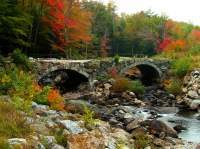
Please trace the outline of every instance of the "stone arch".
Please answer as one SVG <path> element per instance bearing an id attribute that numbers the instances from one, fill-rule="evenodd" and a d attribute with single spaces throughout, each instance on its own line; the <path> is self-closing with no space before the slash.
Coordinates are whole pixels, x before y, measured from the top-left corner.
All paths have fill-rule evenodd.
<path id="1" fill-rule="evenodd" d="M 139 78 L 143 83 L 143 84 L 147 85 L 151 85 L 156 82 L 160 80 L 161 80 L 162 76 L 162 73 L 160 69 L 154 64 L 150 62 L 137 62 L 139 63 L 135 63 L 121 70 L 121 74 L 123 74 L 128 70 L 132 68 L 136 68 L 139 69 L 140 73 L 141 73 L 141 77 Z"/>
<path id="2" fill-rule="evenodd" d="M 48 85 L 57 87 L 60 91 L 64 93 L 64 92 L 76 90 L 81 84 L 85 83 L 89 83 L 89 75 L 86 73 L 79 70 L 74 69 L 70 68 L 57 68 L 55 67 L 50 69 L 41 77 L 40 78 L 38 82 L 40 83 L 38 84 L 44 85 Z"/>

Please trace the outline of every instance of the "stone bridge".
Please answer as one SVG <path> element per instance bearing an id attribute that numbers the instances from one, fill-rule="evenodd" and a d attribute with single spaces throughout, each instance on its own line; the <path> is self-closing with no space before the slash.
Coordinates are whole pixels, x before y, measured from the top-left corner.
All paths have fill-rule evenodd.
<path id="1" fill-rule="evenodd" d="M 70 75 L 72 79 L 78 82 L 79 82 L 78 79 L 82 79 L 83 81 L 87 81 L 91 82 L 100 76 L 102 77 L 106 75 L 109 69 L 115 66 L 116 69 L 122 74 L 128 70 L 128 69 L 136 67 L 136 68 L 140 70 L 143 79 L 145 80 L 162 79 L 164 76 L 169 67 L 169 61 L 165 59 L 159 59 L 155 60 L 148 58 L 120 58 L 120 60 L 118 64 L 116 66 L 112 58 L 105 58 L 107 59 L 103 59 L 81 60 L 71 60 L 49 59 L 31 59 L 34 64 L 35 68 L 38 73 L 38 79 L 40 80 L 46 76 L 51 75 L 55 74 L 54 73 L 58 74 L 63 71 Z"/>

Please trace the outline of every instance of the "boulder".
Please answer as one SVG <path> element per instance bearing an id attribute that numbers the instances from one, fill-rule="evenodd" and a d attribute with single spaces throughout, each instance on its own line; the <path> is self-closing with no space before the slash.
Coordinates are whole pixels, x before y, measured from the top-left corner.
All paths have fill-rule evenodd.
<path id="1" fill-rule="evenodd" d="M 79 125 L 79 122 L 68 120 L 61 120 L 59 123 L 65 128 L 71 132 L 73 134 L 78 134 L 84 131 Z"/>
<path id="2" fill-rule="evenodd" d="M 176 130 L 178 133 L 181 132 L 183 130 L 184 130 L 188 129 L 186 127 L 179 124 L 180 125 L 177 125 L 173 127 L 175 131 Z"/>
<path id="3" fill-rule="evenodd" d="M 126 126 L 126 130 L 129 131 L 134 130 L 134 129 L 139 127 L 140 122 L 142 122 L 142 119 L 138 118 L 136 119 L 131 122 Z"/>
<path id="4" fill-rule="evenodd" d="M 199 97 L 197 92 L 193 90 L 191 90 L 188 92 L 188 96 L 193 99 L 195 99 Z"/>
<path id="5" fill-rule="evenodd" d="M 164 134 L 166 136 L 177 138 L 178 136 L 176 131 L 172 128 L 163 122 L 159 120 L 154 120 L 150 122 L 149 130 L 151 134 L 158 136 L 160 136 L 160 134 Z"/>
<path id="6" fill-rule="evenodd" d="M 190 108 L 193 110 L 198 110 L 200 107 L 200 99 L 196 100 L 193 100 L 190 105 Z"/>

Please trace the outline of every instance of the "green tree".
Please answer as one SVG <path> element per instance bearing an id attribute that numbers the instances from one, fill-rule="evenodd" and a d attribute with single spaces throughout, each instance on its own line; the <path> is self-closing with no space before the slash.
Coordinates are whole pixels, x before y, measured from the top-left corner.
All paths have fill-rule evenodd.
<path id="1" fill-rule="evenodd" d="M 32 17 L 27 13 L 20 9 L 16 0 L 0 0 L 0 49 L 2 53 L 6 53 L 10 51 L 11 51 L 17 47 L 25 50 L 26 49 L 29 47 L 30 47 L 30 39 L 29 39 L 31 31 Z"/>

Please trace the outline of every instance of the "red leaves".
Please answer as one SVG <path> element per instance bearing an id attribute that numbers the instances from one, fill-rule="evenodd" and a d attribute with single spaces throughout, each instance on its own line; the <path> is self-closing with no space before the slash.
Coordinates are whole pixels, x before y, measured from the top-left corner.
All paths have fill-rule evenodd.
<path id="1" fill-rule="evenodd" d="M 55 40 L 56 44 L 51 46 L 62 51 L 64 51 L 65 46 L 73 46 L 79 42 L 83 42 L 83 43 L 91 41 L 91 36 L 89 32 L 90 26 L 90 14 L 81 8 L 81 7 L 78 1 L 72 0 L 47 0 L 46 4 L 49 11 L 47 17 L 45 17 L 45 21 L 49 26 L 52 30 L 53 34 L 56 36 L 57 40 Z"/>
<path id="2" fill-rule="evenodd" d="M 158 52 L 171 52 L 175 51 L 184 50 L 186 46 L 186 41 L 182 39 L 174 40 L 173 40 L 169 38 L 165 38 L 159 45 L 157 49 Z"/>
<path id="3" fill-rule="evenodd" d="M 160 43 L 158 46 L 157 50 L 158 52 L 162 52 L 172 41 L 170 38 L 166 38 L 161 42 Z"/>
<path id="4" fill-rule="evenodd" d="M 55 0 L 47 0 L 47 4 L 50 6 L 54 6 L 55 4 Z"/>

